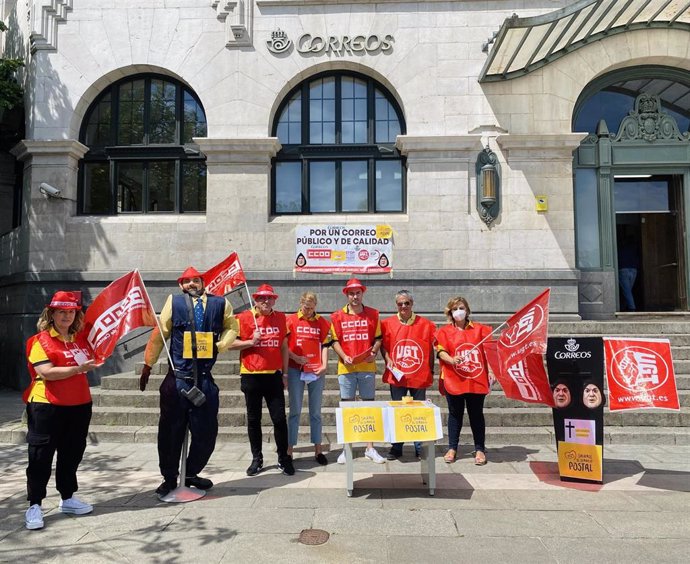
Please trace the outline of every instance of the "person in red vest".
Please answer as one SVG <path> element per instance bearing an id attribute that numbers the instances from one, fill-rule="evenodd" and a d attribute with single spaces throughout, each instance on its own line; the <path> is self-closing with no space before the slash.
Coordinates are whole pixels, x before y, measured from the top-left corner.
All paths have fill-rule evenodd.
<path id="1" fill-rule="evenodd" d="M 322 423 L 321 406 L 328 361 L 328 349 L 331 343 L 330 324 L 325 318 L 316 312 L 317 298 L 315 293 L 307 291 L 303 293 L 300 299 L 300 309 L 287 317 L 289 358 L 288 381 L 289 404 L 288 431 L 289 448 L 287 453 L 292 455 L 293 448 L 298 442 L 299 421 L 301 413 L 305 385 L 308 391 L 310 430 L 310 437 L 314 447 L 316 461 L 321 465 L 327 465 L 328 461 L 322 451 Z"/>
<path id="2" fill-rule="evenodd" d="M 218 432 L 219 390 L 211 373 L 219 352 L 225 352 L 238 334 L 238 325 L 232 306 L 226 298 L 206 293 L 202 276 L 194 267 L 188 267 L 177 280 L 182 293 L 168 296 L 159 316 L 163 336 L 157 327 L 150 336 L 144 355 L 145 362 L 140 379 L 140 391 L 144 391 L 148 382 L 152 367 L 157 361 L 164 346 L 164 339 L 170 339 L 170 354 L 172 363 L 160 387 L 160 415 L 158 427 L 158 443 L 159 465 L 163 480 L 156 490 L 157 497 L 163 498 L 178 486 L 179 467 L 185 432 L 188 427 L 191 437 L 183 485 L 205 490 L 213 487 L 213 481 L 198 475 L 205 467 L 214 451 Z M 196 352 L 193 351 L 193 338 L 196 343 Z"/>
<path id="3" fill-rule="evenodd" d="M 452 463 L 457 457 L 459 438 L 466 405 L 474 442 L 474 456 L 476 465 L 486 465 L 485 442 L 485 420 L 483 410 L 484 401 L 490 387 L 487 356 L 482 343 L 489 339 L 492 332 L 492 328 L 470 320 L 471 310 L 467 300 L 461 296 L 449 299 L 444 313 L 450 322 L 436 332 L 436 348 L 441 367 L 441 381 L 438 387 L 445 391 L 449 411 L 448 424 L 449 448 L 444 457 L 445 462 Z"/>
<path id="4" fill-rule="evenodd" d="M 37 326 L 38 332 L 27 341 L 27 357 L 31 383 L 23 395 L 27 404 L 28 442 L 27 497 L 30 506 L 25 515 L 25 528 L 32 530 L 43 528 L 44 522 L 41 504 L 45 497 L 54 455 L 57 450 L 56 475 L 56 486 L 61 498 L 57 509 L 62 513 L 78 515 L 89 514 L 94 507 L 73 495 L 78 491 L 77 471 L 86 447 L 86 440 L 92 413 L 92 401 L 86 373 L 95 367 L 92 350 L 81 330 L 84 318 L 78 294 L 73 292 L 57 291 L 41 314 Z"/>
<path id="5" fill-rule="evenodd" d="M 434 355 L 434 335 L 436 327 L 433 322 L 413 312 L 414 301 L 412 293 L 407 290 L 401 290 L 394 295 L 398 313 L 382 321 L 382 348 L 386 366 L 382 380 L 389 385 L 392 401 L 399 401 L 408 394 L 415 400 L 422 401 L 426 399 L 426 391 L 431 385 L 433 381 Z M 387 460 L 394 460 L 402 456 L 403 443 L 393 443 L 387 456 Z M 415 456 L 421 457 L 421 443 L 415 443 Z"/>
<path id="6" fill-rule="evenodd" d="M 363 298 L 366 288 L 357 278 L 351 278 L 342 290 L 349 302 L 342 308 L 331 315 L 331 334 L 333 342 L 333 348 L 338 355 L 338 373 L 341 401 L 354 401 L 358 390 L 362 401 L 373 401 L 375 396 L 375 360 L 381 346 L 381 329 L 378 310 L 363 305 Z M 385 459 L 377 452 L 372 443 L 368 443 L 364 455 L 375 463 L 385 463 Z M 343 465 L 346 461 L 344 451 L 338 457 L 337 462 Z"/>
<path id="7" fill-rule="evenodd" d="M 287 386 L 288 364 L 288 332 L 285 314 L 274 309 L 278 296 L 270 284 L 262 284 L 252 296 L 256 304 L 254 308 L 243 311 L 237 316 L 240 324 L 239 338 L 232 344 L 231 349 L 240 351 L 240 365 L 241 389 L 245 397 L 247 413 L 247 428 L 253 460 L 245 472 L 249 476 L 255 476 L 262 470 L 263 464 L 261 420 L 263 399 L 265 400 L 273 425 L 278 457 L 278 467 L 285 475 L 294 475 L 295 471 L 292 458 L 288 453 L 288 432 L 286 415 L 284 390 Z"/>

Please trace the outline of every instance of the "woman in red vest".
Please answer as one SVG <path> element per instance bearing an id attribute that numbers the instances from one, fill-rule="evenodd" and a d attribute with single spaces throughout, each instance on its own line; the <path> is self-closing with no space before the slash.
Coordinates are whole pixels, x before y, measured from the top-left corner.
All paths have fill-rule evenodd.
<path id="1" fill-rule="evenodd" d="M 38 333 L 27 340 L 27 354 L 31 383 L 24 396 L 27 406 L 28 434 L 27 498 L 30 506 L 25 515 L 26 529 L 41 529 L 44 525 L 41 503 L 45 497 L 54 455 L 57 450 L 56 485 L 61 497 L 58 508 L 61 513 L 79 515 L 90 513 L 94 508 L 73 495 L 78 489 L 76 473 L 84 452 L 92 410 L 91 396 L 86 372 L 96 367 L 92 352 L 84 334 L 79 333 L 83 325 L 83 315 L 78 295 L 71 292 L 57 291 L 37 322 Z"/>
<path id="2" fill-rule="evenodd" d="M 456 459 L 465 406 L 467 409 L 473 436 L 475 464 L 480 465 L 486 464 L 485 446 L 485 421 L 483 411 L 484 400 L 490 388 L 487 357 L 483 345 L 493 332 L 489 326 L 470 321 L 471 310 L 467 300 L 462 297 L 454 297 L 447 303 L 445 314 L 450 322 L 436 332 L 436 348 L 441 367 L 441 378 L 440 387 L 444 388 L 449 410 L 448 423 L 449 448 L 444 458 L 445 462 L 452 463 Z"/>

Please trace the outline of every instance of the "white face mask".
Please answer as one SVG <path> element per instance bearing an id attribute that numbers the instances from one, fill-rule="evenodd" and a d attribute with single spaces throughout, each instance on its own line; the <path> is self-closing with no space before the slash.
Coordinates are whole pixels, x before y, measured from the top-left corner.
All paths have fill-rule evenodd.
<path id="1" fill-rule="evenodd" d="M 466 310 L 453 310 L 452 313 L 453 319 L 456 321 L 463 321 L 466 317 Z"/>

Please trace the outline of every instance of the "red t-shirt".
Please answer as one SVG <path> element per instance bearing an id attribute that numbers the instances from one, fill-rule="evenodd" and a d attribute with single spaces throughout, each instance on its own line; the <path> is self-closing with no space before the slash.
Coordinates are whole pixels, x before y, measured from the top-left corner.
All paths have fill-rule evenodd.
<path id="1" fill-rule="evenodd" d="M 289 332 L 288 344 L 289 350 L 300 356 L 310 356 L 310 362 L 305 365 L 300 365 L 290 358 L 289 366 L 309 372 L 313 372 L 321 366 L 321 354 L 322 346 L 330 343 L 330 322 L 317 313 L 312 319 L 305 318 L 300 311 L 287 317 L 287 328 Z"/>
<path id="2" fill-rule="evenodd" d="M 256 345 L 240 351 L 240 374 L 259 374 L 274 373 L 279 370 L 283 370 L 282 344 L 288 333 L 285 313 L 274 311 L 268 315 L 255 315 L 255 310 L 251 309 L 242 312 L 236 316 L 240 325 L 239 340 L 251 340 L 256 329 L 255 320 L 261 333 L 261 341 Z"/>
<path id="3" fill-rule="evenodd" d="M 396 368 L 405 375 L 398 381 L 387 366 L 382 378 L 384 382 L 397 387 L 420 388 L 427 388 L 433 383 L 433 374 L 432 370 L 434 350 L 433 346 L 436 327 L 434 323 L 415 314 L 411 324 L 402 323 L 397 314 L 382 321 L 381 325 L 383 341 L 382 345 Z"/>
<path id="4" fill-rule="evenodd" d="M 376 338 L 380 337 L 381 333 L 378 310 L 365 306 L 360 314 L 352 313 L 347 305 L 331 315 L 331 335 L 334 341 L 338 341 L 345 354 L 353 358 L 360 356 L 373 346 Z M 355 372 L 376 372 L 376 362 L 361 362 L 350 366 L 346 365 L 339 358 L 338 367 L 338 374 L 344 374 Z"/>
<path id="5" fill-rule="evenodd" d="M 452 395 L 458 395 L 466 393 L 489 394 L 488 367 L 486 354 L 483 344 L 473 349 L 475 345 L 492 332 L 491 327 L 477 323 L 469 322 L 465 329 L 459 329 L 452 324 L 446 325 L 436 332 L 436 348 L 437 352 L 444 351 L 452 357 L 463 354 L 463 352 L 470 351 L 464 363 L 456 367 L 454 363 L 447 363 L 440 359 L 441 375 L 446 391 Z"/>

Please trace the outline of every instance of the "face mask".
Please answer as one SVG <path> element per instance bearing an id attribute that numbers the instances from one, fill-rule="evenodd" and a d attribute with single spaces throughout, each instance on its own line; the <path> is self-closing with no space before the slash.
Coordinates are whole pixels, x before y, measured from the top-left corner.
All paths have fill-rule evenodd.
<path id="1" fill-rule="evenodd" d="M 456 321 L 463 321 L 466 317 L 466 310 L 453 310 L 452 313 L 453 319 Z"/>

